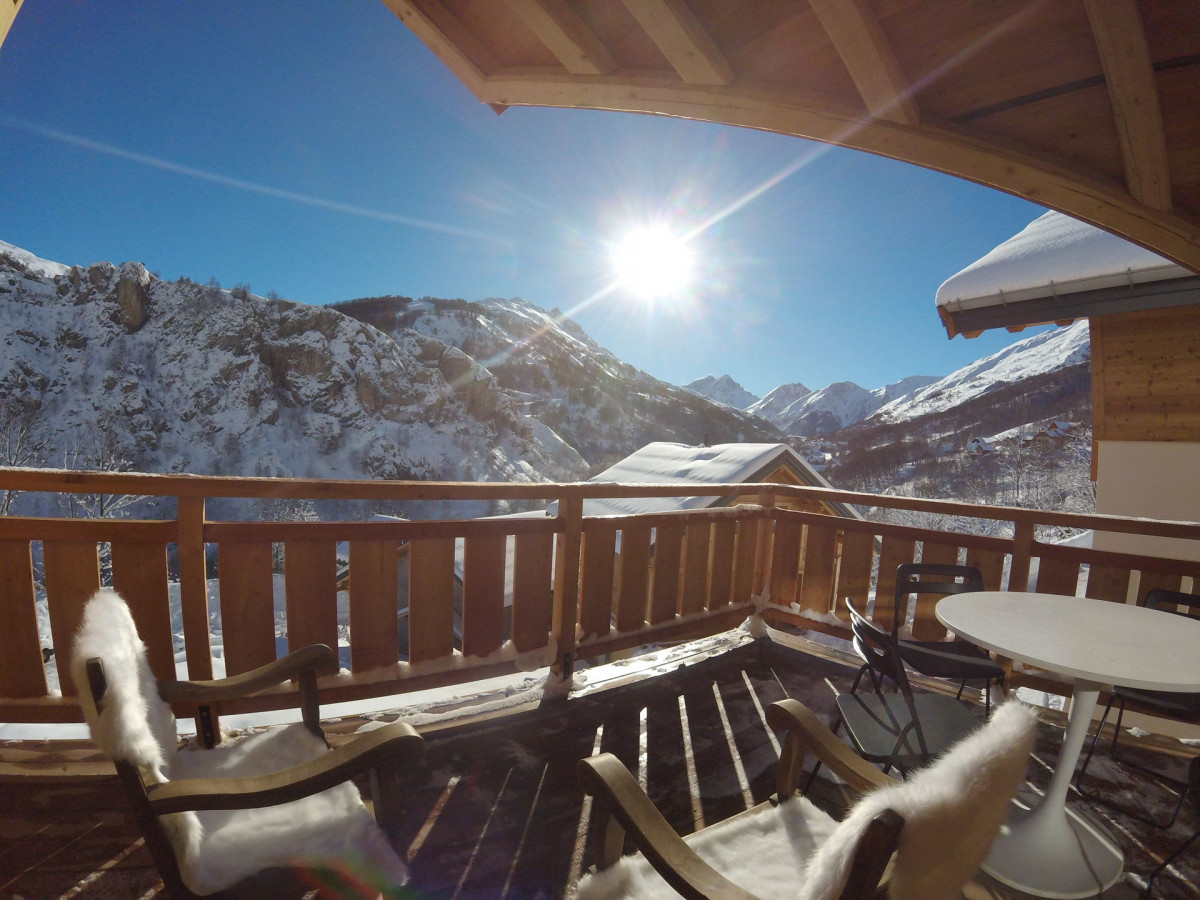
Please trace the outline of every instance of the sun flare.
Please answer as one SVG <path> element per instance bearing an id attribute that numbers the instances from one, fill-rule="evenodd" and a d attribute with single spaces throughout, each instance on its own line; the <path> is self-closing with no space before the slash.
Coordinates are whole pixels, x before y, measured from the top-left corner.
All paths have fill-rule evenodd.
<path id="1" fill-rule="evenodd" d="M 695 260 L 693 251 L 687 240 L 664 226 L 643 226 L 631 230 L 614 246 L 611 260 L 616 279 L 621 287 L 640 298 L 651 300 L 679 295 L 688 289 L 694 276 Z"/>

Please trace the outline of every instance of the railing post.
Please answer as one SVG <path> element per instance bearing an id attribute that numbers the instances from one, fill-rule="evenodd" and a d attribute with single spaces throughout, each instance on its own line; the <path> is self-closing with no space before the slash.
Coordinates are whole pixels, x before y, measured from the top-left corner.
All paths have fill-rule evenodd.
<path id="1" fill-rule="evenodd" d="M 1008 589 L 1014 591 L 1026 591 L 1031 567 L 1032 546 L 1034 539 L 1034 523 L 1028 520 L 1022 520 L 1014 523 L 1013 551 L 1008 584 Z"/>
<path id="2" fill-rule="evenodd" d="M 760 501 L 765 513 L 764 517 L 757 523 L 757 543 L 755 552 L 753 594 L 760 595 L 767 589 L 770 560 L 770 551 L 776 522 L 774 517 L 776 496 L 772 493 L 767 493 L 761 496 Z"/>
<path id="3" fill-rule="evenodd" d="M 576 643 L 576 624 L 579 613 L 579 580 L 583 509 L 583 499 L 576 494 L 559 498 L 559 516 L 564 525 L 556 545 L 553 620 L 552 628 L 557 640 L 558 658 L 553 667 L 563 681 L 572 678 Z"/>
<path id="4" fill-rule="evenodd" d="M 208 680 L 213 677 L 211 655 L 207 593 L 207 572 L 204 541 L 205 501 L 203 497 L 180 496 L 177 501 L 179 578 L 182 616 L 189 680 Z"/>

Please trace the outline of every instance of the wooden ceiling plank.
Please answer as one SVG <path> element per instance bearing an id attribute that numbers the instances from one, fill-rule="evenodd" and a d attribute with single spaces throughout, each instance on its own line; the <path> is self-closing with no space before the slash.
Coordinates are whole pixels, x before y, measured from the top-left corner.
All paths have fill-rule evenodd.
<path id="1" fill-rule="evenodd" d="M 809 4 L 817 16 L 850 74 L 872 116 L 902 125 L 917 126 L 920 119 L 918 108 L 896 58 L 879 23 L 863 0 L 809 0 Z"/>
<path id="2" fill-rule="evenodd" d="M 615 70 L 619 65 L 610 51 L 570 6 L 563 0 L 508 0 L 508 5 L 573 75 L 603 75 Z"/>
<path id="3" fill-rule="evenodd" d="M 8 34 L 18 12 L 23 4 L 24 0 L 10 0 L 10 2 L 0 2 L 0 45 L 2 45 Z"/>
<path id="4" fill-rule="evenodd" d="M 1136 0 L 1084 0 L 1088 17 L 1105 76 L 1121 147 L 1127 187 L 1135 198 L 1156 209 L 1169 210 L 1173 206 L 1165 135 L 1152 61 Z"/>
<path id="5" fill-rule="evenodd" d="M 476 97 L 482 100 L 488 72 L 495 70 L 498 66 L 493 56 L 439 0 L 383 0 L 384 4 L 436 54 Z"/>
<path id="6" fill-rule="evenodd" d="M 732 68 L 699 21 L 682 0 L 624 0 L 626 6 L 642 28 L 665 55 L 669 63 L 686 83 L 704 85 L 726 85 L 733 82 L 734 74 Z"/>

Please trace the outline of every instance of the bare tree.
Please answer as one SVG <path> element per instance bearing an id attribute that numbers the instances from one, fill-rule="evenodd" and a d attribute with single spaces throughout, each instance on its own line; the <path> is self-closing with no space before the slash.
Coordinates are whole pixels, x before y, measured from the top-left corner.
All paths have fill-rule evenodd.
<path id="1" fill-rule="evenodd" d="M 43 410 L 39 404 L 31 400 L 9 396 L 0 403 L 0 465 L 12 467 L 36 467 L 45 465 L 49 459 L 49 439 L 46 433 Z M 0 515 L 8 515 L 14 501 L 21 491 L 14 489 L 6 489 L 0 495 Z"/>
<path id="2" fill-rule="evenodd" d="M 115 427 L 92 423 L 82 428 L 75 442 L 64 451 L 63 468 L 86 471 L 117 472 L 131 471 L 135 465 L 125 454 Z M 125 515 L 124 511 L 140 499 L 137 495 L 69 493 L 60 495 L 59 503 L 65 514 L 73 518 L 116 518 Z"/>

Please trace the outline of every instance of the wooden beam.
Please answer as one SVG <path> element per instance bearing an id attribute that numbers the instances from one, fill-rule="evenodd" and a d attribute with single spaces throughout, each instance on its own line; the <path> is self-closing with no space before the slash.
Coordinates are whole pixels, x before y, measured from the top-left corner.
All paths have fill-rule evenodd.
<path id="1" fill-rule="evenodd" d="M 1171 186 L 1165 135 L 1152 61 L 1140 15 L 1135 0 L 1084 0 L 1089 20 L 1104 72 L 1122 153 L 1127 187 L 1132 195 L 1143 203 L 1156 209 L 1168 210 L 1172 207 Z"/>
<path id="2" fill-rule="evenodd" d="M 481 93 L 488 72 L 498 67 L 494 57 L 456 17 L 438 0 L 382 0 L 396 16 L 425 43 L 466 86 L 472 93 L 481 98 Z"/>
<path id="3" fill-rule="evenodd" d="M 509 6 L 573 75 L 603 75 L 615 70 L 619 65 L 608 49 L 571 7 L 563 0 L 507 0 Z"/>
<path id="4" fill-rule="evenodd" d="M 651 113 L 772 131 L 857 149 L 921 166 L 989 186 L 1063 212 L 1132 241 L 1194 271 L 1200 272 L 1200 226 L 1186 218 L 1139 202 L 1120 185 L 1075 162 L 1007 141 L 966 126 L 925 120 L 918 129 L 882 120 L 863 121 L 861 112 L 805 91 L 790 96 L 772 88 L 741 83 L 727 87 L 689 85 L 645 75 L 612 75 L 599 78 L 530 76 L 524 73 L 501 71 L 489 77 L 483 100 L 512 106 L 523 105 L 600 109 Z"/>
<path id="5" fill-rule="evenodd" d="M 680 77 L 688 84 L 723 85 L 732 83 L 734 76 L 732 68 L 695 16 L 682 0 L 625 0 L 626 7 L 663 53 Z"/>
<path id="6" fill-rule="evenodd" d="M 914 126 L 919 123 L 919 112 L 904 76 L 880 25 L 863 0 L 808 0 L 811 6 L 834 45 L 872 116 L 899 124 Z"/>
<path id="7" fill-rule="evenodd" d="M 0 45 L 1 47 L 7 37 L 16 16 L 23 4 L 24 0 L 0 0 Z"/>

